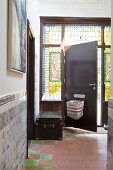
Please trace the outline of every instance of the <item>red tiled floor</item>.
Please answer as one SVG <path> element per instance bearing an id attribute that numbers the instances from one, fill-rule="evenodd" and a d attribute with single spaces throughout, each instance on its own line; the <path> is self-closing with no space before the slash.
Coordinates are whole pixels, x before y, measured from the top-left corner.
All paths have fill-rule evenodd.
<path id="1" fill-rule="evenodd" d="M 23 167 L 22 170 L 37 170 L 37 168 L 31 167 Z"/>
<path id="2" fill-rule="evenodd" d="M 37 167 L 41 168 L 48 167 L 53 167 L 54 166 L 53 161 L 49 161 L 41 160 L 39 162 L 39 166 Z"/>
<path id="3" fill-rule="evenodd" d="M 35 160 L 39 159 L 40 155 L 36 154 L 30 154 L 29 156 L 28 154 L 28 159 L 35 159 Z"/>
<path id="4" fill-rule="evenodd" d="M 44 141 L 43 144 L 39 144 L 31 145 L 30 148 L 31 149 L 34 151 L 40 151 L 40 154 L 52 154 L 52 160 L 39 160 L 39 164 L 38 167 L 39 169 L 43 167 L 49 167 L 49 166 L 54 168 L 54 170 L 106 170 L 107 154 L 107 134 L 95 134 L 91 132 L 85 133 L 76 134 L 76 130 L 74 130 L 72 134 L 72 132 L 68 132 L 66 136 L 66 133 L 62 141 Z M 30 169 L 26 168 L 28 169 L 21 169 L 24 170 L 35 170 L 34 168 Z M 33 155 L 30 157 L 33 158 Z"/>

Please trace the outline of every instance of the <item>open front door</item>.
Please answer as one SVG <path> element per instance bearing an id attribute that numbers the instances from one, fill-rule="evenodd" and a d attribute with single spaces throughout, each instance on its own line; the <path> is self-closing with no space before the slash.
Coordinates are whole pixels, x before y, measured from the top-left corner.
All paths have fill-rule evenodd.
<path id="1" fill-rule="evenodd" d="M 84 110 L 83 115 L 80 119 L 76 120 L 73 119 L 67 116 L 67 111 L 65 106 L 65 125 L 67 126 L 79 128 L 88 130 L 93 131 L 97 131 L 97 43 L 95 40 L 94 42 L 90 42 L 76 45 L 69 46 L 71 47 L 66 51 L 65 56 L 65 102 L 71 100 L 75 100 L 74 95 L 75 94 L 85 94 L 84 105 Z"/>

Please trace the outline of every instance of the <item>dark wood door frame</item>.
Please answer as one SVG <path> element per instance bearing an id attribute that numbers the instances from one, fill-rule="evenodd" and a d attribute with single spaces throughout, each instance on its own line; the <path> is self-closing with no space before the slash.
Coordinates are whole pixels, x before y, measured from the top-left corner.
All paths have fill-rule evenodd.
<path id="1" fill-rule="evenodd" d="M 102 48 L 102 53 L 101 64 L 102 62 L 101 69 L 102 74 L 101 83 L 101 91 L 102 89 L 101 98 L 101 102 L 102 118 L 102 122 L 101 126 L 103 126 L 103 123 L 105 123 L 107 119 L 106 120 L 106 115 L 103 113 L 106 113 L 107 102 L 105 100 L 105 94 L 104 77 L 104 50 L 105 48 L 109 48 L 112 46 L 108 45 L 105 45 L 103 37 L 104 35 L 104 27 L 106 26 L 110 26 L 111 24 L 111 18 L 95 18 L 77 17 L 60 17 L 40 16 L 40 43 L 41 47 L 40 52 L 40 70 L 42 70 L 42 64 L 43 50 L 42 52 L 43 47 L 49 47 L 52 45 L 50 44 L 47 45 L 43 44 L 43 26 L 46 24 L 60 24 L 62 28 L 62 39 L 63 41 L 64 30 L 64 26 L 67 24 L 71 25 L 71 24 L 88 25 L 93 25 L 100 26 L 102 27 L 102 31 L 101 35 L 102 41 L 103 43 L 100 45 L 98 45 L 98 48 Z M 64 91 L 65 91 L 64 87 L 64 83 L 65 71 L 64 67 L 65 59 L 63 55 L 62 56 L 62 107 L 65 108 L 65 98 Z M 42 93 L 42 71 L 40 74 L 40 99 L 41 101 Z M 58 47 L 61 45 L 56 44 L 56 47 Z M 54 46 L 55 48 L 55 43 Z M 104 119 L 103 117 L 104 115 Z"/>
<path id="2" fill-rule="evenodd" d="M 35 100 L 34 102 L 35 98 L 35 38 L 32 30 L 31 27 L 29 20 L 27 20 L 27 151 L 28 149 L 28 145 L 30 140 L 34 139 L 35 134 L 34 119 L 34 110 Z"/>

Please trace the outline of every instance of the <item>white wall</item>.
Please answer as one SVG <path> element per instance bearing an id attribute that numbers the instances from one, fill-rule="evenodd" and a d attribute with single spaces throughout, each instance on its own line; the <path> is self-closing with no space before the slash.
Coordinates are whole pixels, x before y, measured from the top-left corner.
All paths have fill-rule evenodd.
<path id="1" fill-rule="evenodd" d="M 110 17 L 111 15 L 111 0 L 40 0 L 40 16 L 57 16 L 74 17 Z"/>
<path id="2" fill-rule="evenodd" d="M 7 34 L 8 16 L 7 18 L 8 12 L 8 0 L 0 0 L 0 30 L 1 34 L 0 39 L 0 96 L 7 94 L 12 93 L 23 90 L 26 90 L 26 74 L 21 74 L 13 72 L 7 69 Z M 39 36 L 40 28 L 40 24 L 38 16 L 39 12 L 39 7 L 38 0 L 27 0 L 27 16 L 30 22 L 35 36 L 36 48 L 36 69 L 37 67 L 36 74 L 36 97 L 38 103 L 38 101 L 39 95 L 39 60 L 40 34 Z M 37 106 L 38 104 L 37 102 Z M 38 110 L 38 107 L 37 108 Z"/>
<path id="3" fill-rule="evenodd" d="M 112 26 L 111 25 L 112 30 L 111 33 L 111 43 L 112 41 L 111 46 L 111 51 L 112 65 L 111 78 L 111 97 L 113 100 L 113 0 L 111 6 L 112 11 L 111 16 L 112 14 L 111 18 L 112 16 L 111 22 L 112 20 L 111 24 Z"/>
<path id="4" fill-rule="evenodd" d="M 0 96 L 11 93 L 23 90 L 27 89 L 26 88 L 26 79 L 25 74 L 23 75 L 18 73 L 12 72 L 7 69 L 7 21 L 8 23 L 7 14 L 8 14 L 7 11 L 8 0 L 0 0 L 0 34 L 1 32 L 0 39 Z"/>
<path id="5" fill-rule="evenodd" d="M 27 0 L 27 18 L 29 19 L 30 23 L 31 26 L 35 37 L 35 58 L 36 56 L 35 63 L 35 117 L 39 112 L 39 75 L 40 65 L 39 67 L 40 59 L 40 27 L 39 12 L 39 1 L 37 0 Z"/>

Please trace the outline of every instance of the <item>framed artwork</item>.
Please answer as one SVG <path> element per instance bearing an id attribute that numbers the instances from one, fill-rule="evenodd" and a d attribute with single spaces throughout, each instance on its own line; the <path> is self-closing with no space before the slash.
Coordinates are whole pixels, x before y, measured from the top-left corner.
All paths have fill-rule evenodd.
<path id="1" fill-rule="evenodd" d="M 49 81 L 52 82 L 60 82 L 61 80 L 61 53 L 59 52 L 50 52 L 49 56 L 50 54 L 49 59 L 49 68 L 50 66 L 49 71 Z"/>
<path id="2" fill-rule="evenodd" d="M 11 70 L 16 71 L 21 73 L 25 73 L 26 71 L 26 63 L 27 39 L 27 23 L 26 6 L 26 0 L 9 0 L 8 3 L 8 17 L 9 15 L 8 22 L 8 65 Z"/>

